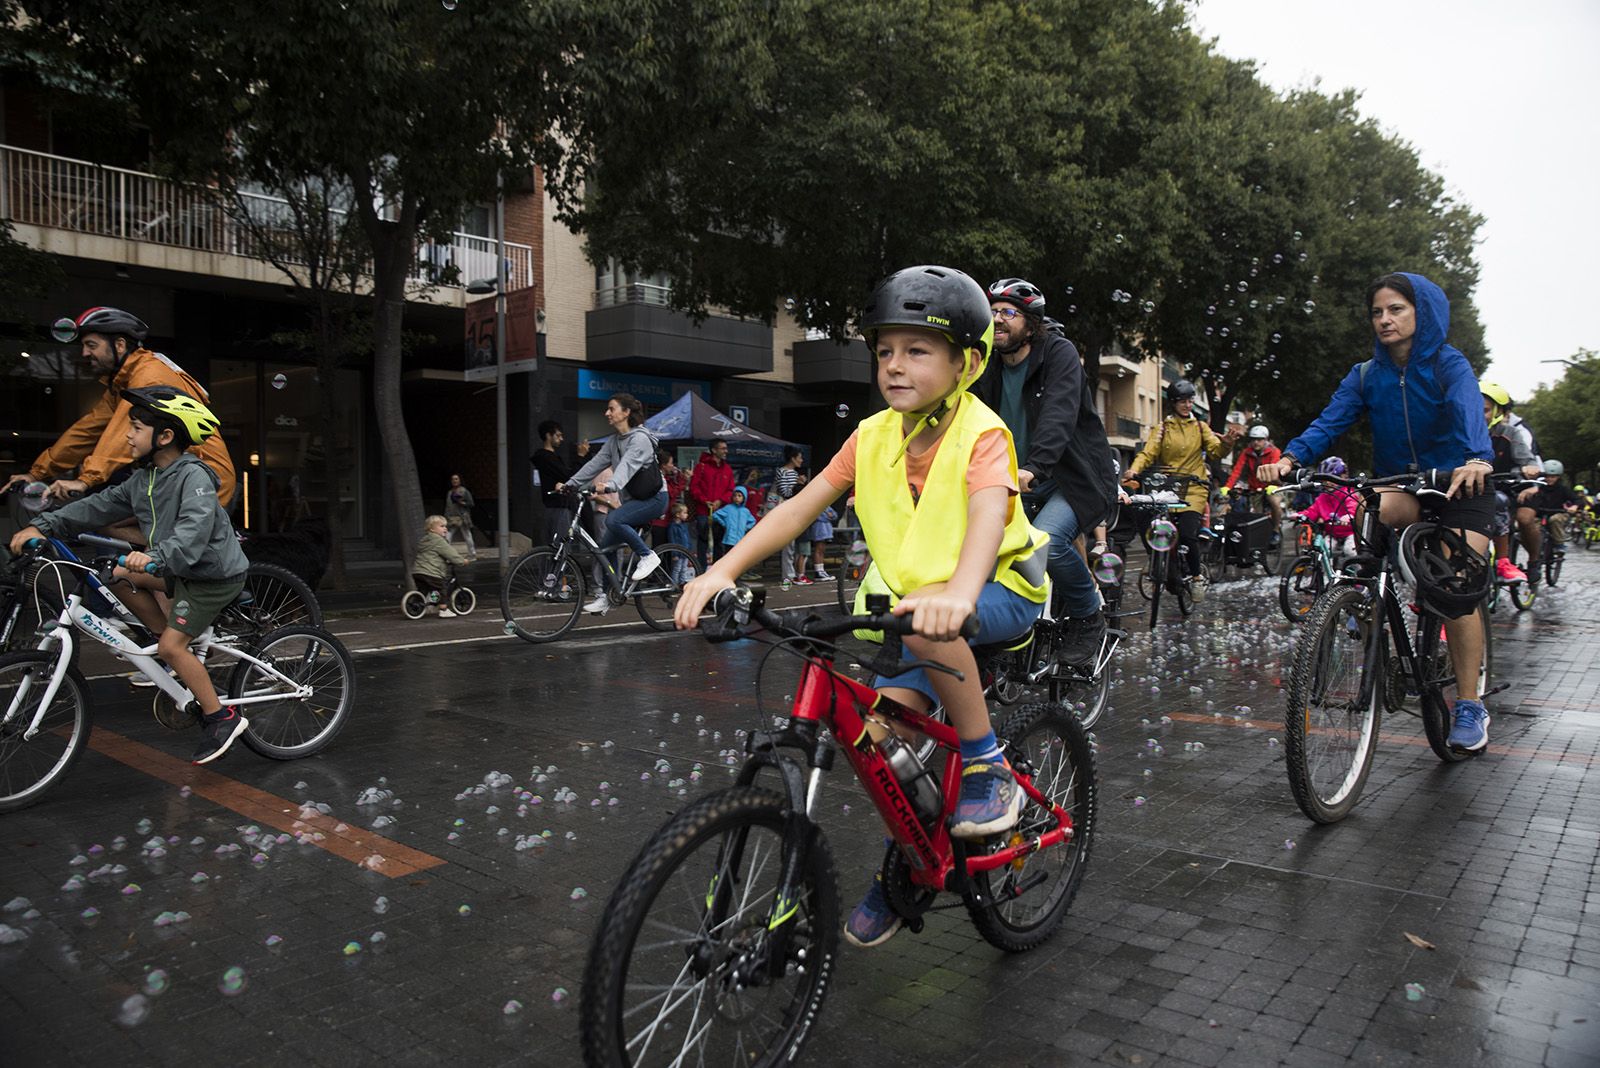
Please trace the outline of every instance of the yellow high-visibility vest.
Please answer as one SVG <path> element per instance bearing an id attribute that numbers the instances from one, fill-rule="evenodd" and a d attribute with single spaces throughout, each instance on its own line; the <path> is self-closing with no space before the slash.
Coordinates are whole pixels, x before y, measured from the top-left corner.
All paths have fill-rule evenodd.
<path id="1" fill-rule="evenodd" d="M 973 450 L 982 434 L 998 428 L 1012 439 L 1001 418 L 974 396 L 963 394 L 935 455 L 920 498 L 914 498 L 906 473 L 900 414 L 888 409 L 865 419 L 858 428 L 855 487 L 856 511 L 879 578 L 895 599 L 928 585 L 949 581 L 955 570 L 967 530 L 968 499 L 966 477 Z M 1047 598 L 1046 570 L 1048 535 L 1031 526 L 1017 497 L 1008 501 L 1008 516 L 992 579 L 1036 604 Z M 1012 481 L 1018 472 L 1014 448 L 1007 448 Z"/>

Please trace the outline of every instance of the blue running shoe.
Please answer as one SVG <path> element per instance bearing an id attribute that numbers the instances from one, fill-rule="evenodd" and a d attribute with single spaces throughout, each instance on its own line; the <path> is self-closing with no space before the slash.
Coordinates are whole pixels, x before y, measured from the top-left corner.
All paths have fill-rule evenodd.
<path id="1" fill-rule="evenodd" d="M 1482 702 L 1457 699 L 1454 706 L 1455 723 L 1446 741 L 1450 748 L 1473 752 L 1483 749 L 1487 743 L 1487 729 L 1490 719 Z"/>
<path id="2" fill-rule="evenodd" d="M 1018 823 L 1023 801 L 1023 794 L 1008 765 L 1002 762 L 980 762 L 968 763 L 962 771 L 962 789 L 950 831 L 953 836 L 966 839 L 981 838 L 1008 830 Z"/>
<path id="3" fill-rule="evenodd" d="M 863 948 L 870 948 L 883 944 L 901 928 L 903 921 L 890 907 L 883 891 L 881 875 L 876 875 L 866 896 L 856 907 L 847 920 L 844 931 L 846 939 L 850 944 Z"/>

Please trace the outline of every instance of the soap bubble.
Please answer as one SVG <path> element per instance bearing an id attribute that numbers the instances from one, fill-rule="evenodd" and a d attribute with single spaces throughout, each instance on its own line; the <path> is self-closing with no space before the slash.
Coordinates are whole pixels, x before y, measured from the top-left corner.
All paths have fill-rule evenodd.
<path id="1" fill-rule="evenodd" d="M 352 957 L 362 952 L 362 945 L 358 942 L 353 940 L 346 943 L 342 950 L 343 955 L 347 957 Z"/>
<path id="2" fill-rule="evenodd" d="M 1124 243 L 1125 239 L 1123 234 L 1119 233 L 1114 235 L 1114 241 L 1119 244 Z"/>
<path id="3" fill-rule="evenodd" d="M 472 906 L 465 904 L 463 904 L 458 907 L 458 914 L 464 917 L 472 915 Z"/>
<path id="4" fill-rule="evenodd" d="M 551 1001 L 557 1003 L 564 1001 L 569 996 L 569 992 L 563 987 L 558 987 L 551 993 Z"/>
<path id="5" fill-rule="evenodd" d="M 1404 990 L 1407 1000 L 1413 1002 L 1420 1001 L 1425 993 L 1425 989 L 1423 985 L 1415 982 L 1405 984 Z"/>
<path id="6" fill-rule="evenodd" d="M 1307 300 L 1303 305 L 1304 312 L 1309 315 L 1315 312 L 1316 306 L 1315 302 L 1311 300 Z"/>
<path id="7" fill-rule="evenodd" d="M 164 969 L 157 968 L 150 971 L 145 977 L 143 987 L 145 994 L 152 996 L 158 996 L 166 991 L 170 985 L 169 975 Z"/>
<path id="8" fill-rule="evenodd" d="M 456 10 L 458 6 L 458 0 L 441 0 L 441 3 L 444 10 L 452 12 Z"/>
<path id="9" fill-rule="evenodd" d="M 1248 291 L 1248 284 L 1246 280 L 1239 280 L 1236 285 L 1237 291 L 1242 293 Z"/>
<path id="10" fill-rule="evenodd" d="M 523 1008 L 523 1004 L 514 998 L 505 1003 L 502 1010 L 503 1015 L 511 1016 L 521 1012 Z"/>
<path id="11" fill-rule="evenodd" d="M 149 999 L 141 994 L 134 994 L 122 1002 L 117 1017 L 117 1023 L 124 1027 L 134 1027 L 140 1025 L 148 1018 L 150 1011 Z"/>
<path id="12" fill-rule="evenodd" d="M 225 996 L 235 996 L 243 992 L 248 984 L 248 976 L 244 969 L 238 966 L 232 966 L 225 970 L 218 983 L 218 989 Z"/>
<path id="13" fill-rule="evenodd" d="M 288 382 L 286 375 L 280 372 L 273 377 L 272 382 L 273 388 L 280 390 L 284 389 Z"/>

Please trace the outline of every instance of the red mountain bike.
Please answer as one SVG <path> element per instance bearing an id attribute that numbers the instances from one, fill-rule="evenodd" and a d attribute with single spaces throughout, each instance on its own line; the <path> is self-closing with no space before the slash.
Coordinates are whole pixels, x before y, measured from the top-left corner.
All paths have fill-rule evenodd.
<path id="1" fill-rule="evenodd" d="M 833 967 L 841 922 L 832 851 L 814 819 L 823 777 L 842 749 L 893 838 L 881 870 L 887 899 L 913 932 L 921 931 L 926 911 L 964 904 L 981 936 L 1003 950 L 1021 952 L 1042 943 L 1058 929 L 1086 871 L 1097 804 L 1093 760 L 1087 734 L 1070 711 L 1057 704 L 1030 704 L 1011 715 L 998 734 L 1027 802 L 1015 829 L 982 842 L 966 842 L 947 833 L 959 793 L 961 762 L 955 729 L 834 671 L 831 639 L 855 629 L 882 630 L 887 637 L 874 669 L 897 663 L 911 616 L 889 616 L 887 598 L 872 598 L 867 615 L 789 620 L 764 609 L 760 592 L 741 588 L 718 595 L 715 619 L 701 623 L 711 641 L 741 638 L 752 621 L 770 633 L 769 644 L 804 661 L 790 717 L 782 729 L 753 732 L 736 785 L 702 798 L 679 812 L 648 841 L 616 887 L 593 939 L 583 986 L 581 1037 L 587 1065 L 790 1064 L 798 1057 L 820 1010 Z M 931 738 L 930 768 L 889 727 L 896 722 Z M 755 785 L 762 772 L 777 780 L 777 791 Z M 960 902 L 934 904 L 941 891 L 959 896 Z M 946 666 L 922 662 L 924 668 L 955 673 Z M 977 649 L 980 665 L 993 650 Z"/>

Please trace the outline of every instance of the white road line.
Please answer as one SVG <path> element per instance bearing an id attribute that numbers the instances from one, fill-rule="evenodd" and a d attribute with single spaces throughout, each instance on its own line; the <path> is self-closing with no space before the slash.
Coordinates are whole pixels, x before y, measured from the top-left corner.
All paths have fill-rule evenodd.
<path id="1" fill-rule="evenodd" d="M 349 650 L 352 656 L 383 652 L 400 651 L 492 641 L 520 640 L 515 634 L 495 633 L 478 636 L 392 644 Z M 557 647 L 575 635 L 581 635 L 598 631 L 625 628 L 645 627 L 642 620 L 630 620 L 607 624 L 597 624 L 577 628 L 552 643 L 538 643 Z M 783 610 L 814 608 L 836 605 L 835 600 L 821 602 L 787 605 Z M 105 674 L 86 676 L 88 680 L 127 678 L 129 674 L 124 671 Z M 677 631 L 647 631 L 632 637 L 639 639 L 670 636 Z M 332 632 L 339 637 L 346 636 L 337 632 Z"/>

